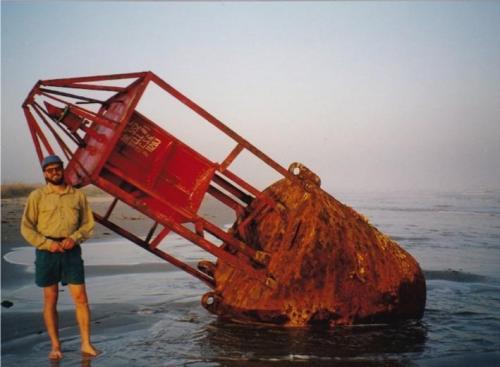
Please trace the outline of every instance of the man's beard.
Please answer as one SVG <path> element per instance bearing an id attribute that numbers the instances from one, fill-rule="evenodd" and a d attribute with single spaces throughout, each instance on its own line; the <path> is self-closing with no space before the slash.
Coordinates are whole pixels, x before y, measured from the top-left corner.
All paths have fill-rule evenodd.
<path id="1" fill-rule="evenodd" d="M 54 179 L 46 178 L 46 181 L 52 184 L 53 185 L 59 186 L 64 184 L 64 176 L 61 175 L 61 177 L 57 179 Z"/>

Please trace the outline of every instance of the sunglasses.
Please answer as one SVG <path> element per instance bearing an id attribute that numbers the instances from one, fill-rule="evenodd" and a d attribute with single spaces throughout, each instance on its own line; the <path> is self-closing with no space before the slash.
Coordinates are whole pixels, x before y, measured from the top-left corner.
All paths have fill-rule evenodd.
<path id="1" fill-rule="evenodd" d="M 44 170 L 45 172 L 50 173 L 62 172 L 63 170 L 63 168 L 61 167 L 54 167 L 52 168 L 48 168 Z"/>

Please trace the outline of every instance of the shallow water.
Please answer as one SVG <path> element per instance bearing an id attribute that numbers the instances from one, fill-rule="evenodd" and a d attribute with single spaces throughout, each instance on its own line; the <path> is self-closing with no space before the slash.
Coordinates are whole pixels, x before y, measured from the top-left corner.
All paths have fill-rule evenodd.
<path id="1" fill-rule="evenodd" d="M 500 193 L 418 194 L 359 194 L 339 193 L 336 197 L 361 212 L 382 231 L 395 239 L 417 259 L 424 270 L 427 282 L 427 303 L 423 320 L 393 325 L 373 325 L 346 327 L 329 330 L 280 329 L 235 324 L 217 319 L 200 306 L 199 299 L 208 289 L 197 280 L 179 271 L 160 271 L 153 257 L 130 244 L 122 255 L 102 257 L 104 245 L 110 254 L 117 254 L 124 242 L 88 243 L 86 258 L 87 266 L 122 263 L 136 269 L 137 263 L 154 265 L 143 266 L 141 272 L 90 276 L 87 283 L 94 310 L 94 339 L 96 346 L 104 351 L 103 355 L 92 361 L 82 360 L 78 354 L 79 340 L 74 326 L 67 326 L 61 333 L 66 355 L 60 366 L 183 366 L 438 366 L 500 366 Z M 7 366 L 32 366 L 47 365 L 46 356 L 49 344 L 44 334 L 25 336 L 2 343 L 2 365 Z M 8 293 L 20 308 L 8 312 L 35 311 L 39 306 L 34 285 L 28 285 Z M 202 256 L 201 252 L 172 236 L 169 245 L 173 252 L 190 262 Z M 26 255 L 21 252 L 8 254 L 9 261 L 26 262 Z M 71 309 L 71 300 L 61 297 L 61 309 Z"/>

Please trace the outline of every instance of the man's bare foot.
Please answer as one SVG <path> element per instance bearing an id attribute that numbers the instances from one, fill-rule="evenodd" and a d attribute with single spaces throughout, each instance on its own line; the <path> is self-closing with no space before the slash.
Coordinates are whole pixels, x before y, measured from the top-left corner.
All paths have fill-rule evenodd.
<path id="1" fill-rule="evenodd" d="M 91 344 L 87 344 L 89 345 L 82 345 L 81 349 L 81 353 L 86 356 L 89 356 L 94 357 L 100 354 L 100 351 L 94 348 L 95 347 Z"/>
<path id="2" fill-rule="evenodd" d="M 49 354 L 48 358 L 52 360 L 57 360 L 62 359 L 63 356 L 61 350 L 57 348 L 53 348 Z"/>

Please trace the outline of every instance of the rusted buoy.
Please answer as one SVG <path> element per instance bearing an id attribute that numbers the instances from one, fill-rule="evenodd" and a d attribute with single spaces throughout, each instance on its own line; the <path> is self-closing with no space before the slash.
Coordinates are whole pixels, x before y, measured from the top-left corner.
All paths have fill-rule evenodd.
<path id="1" fill-rule="evenodd" d="M 219 260 L 211 271 L 216 283 L 216 289 L 203 297 L 202 303 L 210 312 L 235 321 L 254 323 L 268 323 L 291 327 L 301 327 L 312 325 L 334 326 L 361 323 L 388 322 L 404 319 L 421 318 L 424 311 L 426 296 L 425 278 L 416 260 L 395 242 L 371 225 L 365 217 L 335 199 L 321 189 L 319 177 L 300 164 L 295 163 L 290 166 L 290 170 L 299 180 L 293 182 L 288 179 L 279 180 L 263 192 L 276 203 L 274 208 L 263 210 L 259 199 L 254 200 L 249 211 L 241 216 L 233 226 L 233 232 L 255 249 L 267 252 L 270 256 L 268 270 L 274 279 L 273 286 L 257 281 L 243 271 Z M 243 230 L 239 224 L 247 222 Z"/>

